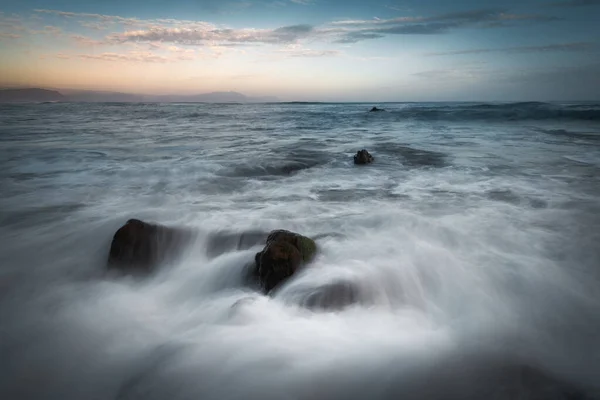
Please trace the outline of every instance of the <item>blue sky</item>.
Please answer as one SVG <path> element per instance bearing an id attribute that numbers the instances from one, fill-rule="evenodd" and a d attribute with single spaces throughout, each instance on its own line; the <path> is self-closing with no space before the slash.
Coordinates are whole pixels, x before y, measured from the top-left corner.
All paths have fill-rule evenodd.
<path id="1" fill-rule="evenodd" d="M 1 0 L 0 5 L 0 84 L 4 86 L 39 86 L 59 88 L 82 88 L 142 93 L 198 93 L 221 90 L 235 90 L 251 95 L 274 95 L 286 100 L 359 101 L 489 100 L 600 100 L 600 0 L 548 0 L 520 1 L 458 0 L 386 1 L 374 2 L 351 0 L 197 0 L 145 1 L 107 0 L 94 2 L 67 0 Z"/>

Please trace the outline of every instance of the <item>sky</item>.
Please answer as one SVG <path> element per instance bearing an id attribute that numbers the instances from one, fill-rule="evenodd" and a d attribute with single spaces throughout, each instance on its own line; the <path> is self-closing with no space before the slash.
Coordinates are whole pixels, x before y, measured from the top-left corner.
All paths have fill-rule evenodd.
<path id="1" fill-rule="evenodd" d="M 252 96 L 275 96 L 288 101 L 503 101 L 600 100 L 600 0 L 212 0 L 0 0 L 0 87 L 27 86 L 63 89 L 90 89 L 145 94 L 193 94 L 217 91 L 236 91 Z"/>

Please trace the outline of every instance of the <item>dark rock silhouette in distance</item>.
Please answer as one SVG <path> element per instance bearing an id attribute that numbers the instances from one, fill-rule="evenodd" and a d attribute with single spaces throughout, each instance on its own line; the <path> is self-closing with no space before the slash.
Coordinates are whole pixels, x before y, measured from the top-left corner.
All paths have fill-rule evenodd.
<path id="1" fill-rule="evenodd" d="M 267 239 L 266 245 L 262 251 L 256 254 L 255 258 L 254 273 L 259 285 L 265 293 L 268 293 L 291 277 L 294 273 L 313 260 L 317 250 L 316 243 L 311 239 L 296 233 L 284 230 L 277 230 L 270 233 Z"/>
<path id="2" fill-rule="evenodd" d="M 384 109 L 376 108 L 378 107 L 374 107 L 369 111 L 372 112 L 378 112 L 385 111 Z"/>
<path id="3" fill-rule="evenodd" d="M 56 91 L 36 88 L 22 88 L 18 89 L 0 89 L 0 103 L 38 102 L 54 102 L 67 101 L 68 99 L 60 93 Z"/>
<path id="4" fill-rule="evenodd" d="M 147 223 L 136 219 L 129 219 L 114 235 L 112 241 L 108 259 L 108 268 L 120 270 L 129 273 L 146 273 L 151 271 L 161 264 L 172 260 L 181 253 L 184 246 L 188 244 L 192 236 L 190 232 L 182 229 Z"/>
<path id="5" fill-rule="evenodd" d="M 373 162 L 375 160 L 373 156 L 365 149 L 361 149 L 363 150 L 358 151 L 356 155 L 354 157 L 354 163 L 360 165 L 368 164 Z"/>

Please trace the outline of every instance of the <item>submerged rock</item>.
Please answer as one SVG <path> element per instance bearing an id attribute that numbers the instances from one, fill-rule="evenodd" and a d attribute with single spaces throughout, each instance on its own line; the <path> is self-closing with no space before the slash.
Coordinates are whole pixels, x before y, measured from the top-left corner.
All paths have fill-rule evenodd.
<path id="1" fill-rule="evenodd" d="M 162 263 L 171 260 L 178 255 L 191 238 L 191 233 L 182 229 L 147 223 L 136 219 L 129 219 L 114 235 L 112 241 L 108 259 L 108 268 L 117 269 L 127 272 L 149 272 Z"/>
<path id="2" fill-rule="evenodd" d="M 372 112 L 378 112 L 385 111 L 384 109 L 376 108 L 378 107 L 374 107 L 369 111 Z"/>
<path id="3" fill-rule="evenodd" d="M 354 283 L 347 281 L 340 281 L 326 284 L 311 291 L 304 297 L 302 304 L 309 309 L 316 311 L 320 310 L 327 311 L 341 310 L 360 301 L 360 292 L 358 286 Z"/>
<path id="4" fill-rule="evenodd" d="M 359 165 L 368 164 L 374 161 L 374 157 L 366 150 L 365 149 L 358 151 L 356 155 L 354 157 L 354 163 Z"/>
<path id="5" fill-rule="evenodd" d="M 286 280 L 290 277 L 299 269 L 311 261 L 315 256 L 317 249 L 315 242 L 310 238 L 291 232 L 284 230 L 278 230 L 270 233 L 267 239 L 266 245 L 262 251 L 256 254 L 255 259 L 255 275 L 262 289 L 267 293 Z"/>
<path id="6" fill-rule="evenodd" d="M 235 250 L 246 250 L 257 245 L 264 243 L 270 233 L 256 230 L 250 230 L 252 231 L 234 232 L 221 231 L 212 234 L 207 238 L 206 253 L 208 257 L 216 257 L 227 252 Z"/>

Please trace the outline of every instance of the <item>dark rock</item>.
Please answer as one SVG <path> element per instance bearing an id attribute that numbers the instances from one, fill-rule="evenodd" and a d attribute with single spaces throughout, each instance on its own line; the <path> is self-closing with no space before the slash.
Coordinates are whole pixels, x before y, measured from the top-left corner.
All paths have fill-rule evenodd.
<path id="1" fill-rule="evenodd" d="M 255 271 L 261 288 L 267 293 L 269 292 L 293 275 L 296 271 L 308 263 L 314 258 L 317 248 L 315 242 L 311 239 L 295 233 L 283 230 L 278 230 L 270 233 L 267 239 L 266 245 L 262 251 L 256 254 L 255 259 Z"/>
<path id="2" fill-rule="evenodd" d="M 181 252 L 183 248 L 191 240 L 191 233 L 182 229 L 147 223 L 136 219 L 129 219 L 114 235 L 111 245 L 108 261 L 108 268 L 117 269 L 127 272 L 149 272 L 164 262 L 172 260 Z"/>
<path id="3" fill-rule="evenodd" d="M 366 150 L 365 149 L 358 151 L 356 155 L 354 157 L 354 163 L 359 165 L 368 164 L 374 161 L 374 157 Z"/>
<path id="4" fill-rule="evenodd" d="M 385 111 L 384 109 L 376 108 L 378 107 L 374 107 L 369 111 L 372 112 L 378 112 Z"/>

